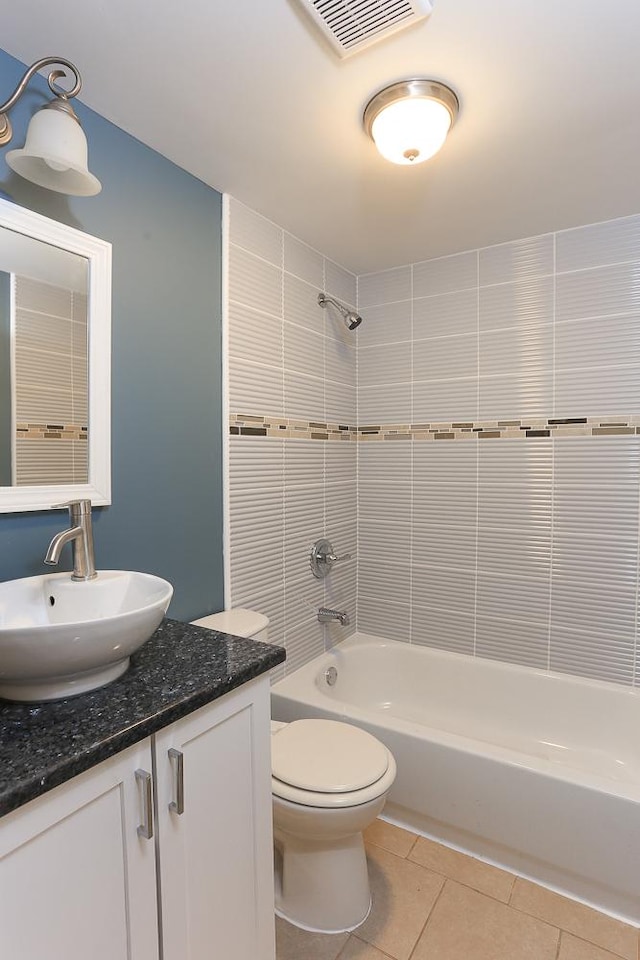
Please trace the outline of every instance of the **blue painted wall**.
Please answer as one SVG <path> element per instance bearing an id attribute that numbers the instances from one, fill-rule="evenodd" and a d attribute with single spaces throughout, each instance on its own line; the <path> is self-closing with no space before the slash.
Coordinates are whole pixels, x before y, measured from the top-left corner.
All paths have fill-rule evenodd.
<path id="1" fill-rule="evenodd" d="M 69 198 L 41 189 L 12 174 L 3 159 L 6 150 L 23 144 L 28 120 L 48 90 L 44 76 L 13 110 L 14 142 L 0 151 L 0 189 L 16 203 L 107 240 L 113 244 L 112 384 L 112 506 L 94 509 L 96 561 L 104 569 L 134 569 L 159 574 L 173 583 L 175 591 L 169 614 L 183 621 L 223 607 L 221 396 L 221 195 L 76 101 L 76 110 L 89 140 L 89 167 L 103 184 L 102 194 L 92 198 Z M 0 581 L 47 572 L 41 561 L 51 536 L 68 523 L 63 511 L 0 515 Z M 0 100 L 7 98 L 24 72 L 24 65 L 0 50 Z M 61 569 L 70 569 L 69 557 Z"/>

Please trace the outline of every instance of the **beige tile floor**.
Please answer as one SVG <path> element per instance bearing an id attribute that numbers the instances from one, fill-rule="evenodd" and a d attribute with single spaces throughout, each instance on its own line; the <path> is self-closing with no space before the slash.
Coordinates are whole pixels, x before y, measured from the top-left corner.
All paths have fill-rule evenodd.
<path id="1" fill-rule="evenodd" d="M 351 934 L 311 934 L 277 919 L 277 960 L 639 960 L 639 930 L 513 875 L 378 819 L 365 833 L 373 900 L 372 911 L 366 922 Z"/>

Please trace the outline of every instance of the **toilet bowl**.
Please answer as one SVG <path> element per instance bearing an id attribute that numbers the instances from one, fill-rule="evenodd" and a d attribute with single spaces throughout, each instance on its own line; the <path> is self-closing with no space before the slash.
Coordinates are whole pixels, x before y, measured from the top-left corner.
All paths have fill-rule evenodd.
<path id="1" fill-rule="evenodd" d="M 278 915 L 297 926 L 317 932 L 334 933 L 353 930 L 366 919 L 372 905 L 362 831 L 380 814 L 396 774 L 396 765 L 392 754 L 382 743 L 365 731 L 350 724 L 328 720 L 306 719 L 287 723 L 272 721 L 272 791 L 274 832 L 275 908 Z M 253 639 L 268 640 L 268 618 L 252 611 L 236 609 L 202 618 L 193 622 L 198 625 Z"/>

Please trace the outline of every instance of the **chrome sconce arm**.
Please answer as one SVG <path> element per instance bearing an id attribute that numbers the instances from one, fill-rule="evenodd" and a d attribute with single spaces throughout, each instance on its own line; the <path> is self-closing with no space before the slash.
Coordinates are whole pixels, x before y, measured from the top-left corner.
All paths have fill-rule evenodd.
<path id="1" fill-rule="evenodd" d="M 48 77 L 48 85 L 54 95 L 64 101 L 71 99 L 79 94 L 82 86 L 82 81 L 78 69 L 70 62 L 60 57 L 47 57 L 39 60 L 30 66 L 25 73 L 11 96 L 0 107 L 0 145 L 4 145 L 11 140 L 13 132 L 8 113 L 21 97 L 32 77 L 44 67 L 51 65 L 59 65 L 64 67 L 72 73 L 75 80 L 74 86 L 70 90 L 66 91 L 57 85 L 56 81 L 66 76 L 65 70 L 52 70 Z M 69 103 L 65 106 L 75 115 Z"/>
<path id="2" fill-rule="evenodd" d="M 48 76 L 48 85 L 55 98 L 35 113 L 29 124 L 24 148 L 9 151 L 5 158 L 10 168 L 24 178 L 48 189 L 69 195 L 88 196 L 97 194 L 101 189 L 100 181 L 88 171 L 88 151 L 86 139 L 77 116 L 69 101 L 81 91 L 82 81 L 79 71 L 70 61 L 59 57 L 46 57 L 37 61 L 28 68 L 10 97 L 0 105 L 0 146 L 7 144 L 12 138 L 12 127 L 8 114 L 23 94 L 33 76 L 45 66 L 55 66 L 64 68 L 52 70 Z M 62 77 L 73 81 L 73 86 L 66 91 L 58 82 Z"/>

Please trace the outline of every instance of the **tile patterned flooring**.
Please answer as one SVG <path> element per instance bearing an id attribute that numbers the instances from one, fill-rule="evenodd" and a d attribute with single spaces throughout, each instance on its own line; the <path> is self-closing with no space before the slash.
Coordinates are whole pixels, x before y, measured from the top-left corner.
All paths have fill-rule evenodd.
<path id="1" fill-rule="evenodd" d="M 373 900 L 371 915 L 354 933 L 333 935 L 307 933 L 277 918 L 277 960 L 640 960 L 639 930 L 506 872 L 378 819 L 365 833 Z"/>

